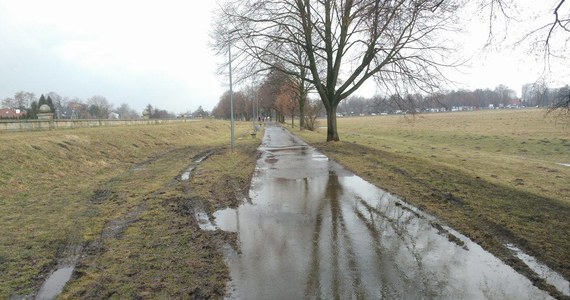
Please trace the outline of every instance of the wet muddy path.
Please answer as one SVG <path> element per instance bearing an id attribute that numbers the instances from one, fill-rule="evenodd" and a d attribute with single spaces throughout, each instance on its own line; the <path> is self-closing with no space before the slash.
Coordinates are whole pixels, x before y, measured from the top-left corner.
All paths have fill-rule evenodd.
<path id="1" fill-rule="evenodd" d="M 227 258 L 231 271 L 230 299 L 298 299 L 302 298 L 353 299 L 406 299 L 429 298 L 478 299 L 483 298 L 506 299 L 548 299 L 548 294 L 534 287 L 530 281 L 462 235 L 447 227 L 439 225 L 436 219 L 423 213 L 361 179 L 307 145 L 284 129 L 268 125 L 261 148 L 262 153 L 252 183 L 249 201 L 235 210 L 227 209 L 214 214 L 216 226 L 221 229 L 239 233 L 240 253 L 230 251 Z"/>

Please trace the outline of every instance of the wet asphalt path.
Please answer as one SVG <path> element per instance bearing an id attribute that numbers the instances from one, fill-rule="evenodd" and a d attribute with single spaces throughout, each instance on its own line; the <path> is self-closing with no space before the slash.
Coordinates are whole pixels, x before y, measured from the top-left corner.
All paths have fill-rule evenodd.
<path id="1" fill-rule="evenodd" d="M 250 193 L 251 202 L 243 204 L 236 210 L 227 210 L 216 213 L 216 224 L 225 231 L 238 231 L 241 253 L 229 253 L 228 260 L 232 277 L 230 297 L 236 299 L 499 299 L 549 299 L 548 295 L 534 287 L 530 281 L 465 237 L 449 228 L 432 226 L 435 219 L 423 213 L 349 172 L 282 128 L 268 125 L 260 150 L 262 155 L 258 162 Z M 448 233 L 456 237 L 458 242 L 449 242 Z"/>

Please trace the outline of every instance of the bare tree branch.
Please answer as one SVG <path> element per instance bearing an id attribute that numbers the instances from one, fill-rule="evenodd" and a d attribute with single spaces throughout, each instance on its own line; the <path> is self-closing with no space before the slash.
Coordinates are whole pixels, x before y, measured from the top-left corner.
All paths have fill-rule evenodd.
<path id="1" fill-rule="evenodd" d="M 241 77 L 250 76 L 260 70 L 275 69 L 298 79 L 298 88 L 311 84 L 320 97 L 327 112 L 327 140 L 339 140 L 336 125 L 336 111 L 338 104 L 359 89 L 364 83 L 373 78 L 387 85 L 405 86 L 407 90 L 429 90 L 436 86 L 435 82 L 443 77 L 440 69 L 454 66 L 443 61 L 452 48 L 445 46 L 444 38 L 453 21 L 457 1 L 409 0 L 260 0 L 228 0 L 223 2 L 216 18 L 214 48 L 220 53 L 229 45 L 224 33 L 240 27 L 239 37 L 230 43 L 244 54 L 238 59 L 236 71 Z"/>

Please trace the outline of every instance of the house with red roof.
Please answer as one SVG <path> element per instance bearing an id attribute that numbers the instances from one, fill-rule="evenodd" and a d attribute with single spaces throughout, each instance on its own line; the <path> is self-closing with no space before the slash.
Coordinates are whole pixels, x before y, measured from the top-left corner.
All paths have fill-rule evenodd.
<path id="1" fill-rule="evenodd" d="M 24 110 L 19 109 L 1 108 L 0 111 L 0 119 L 19 119 L 25 116 L 28 113 Z"/>

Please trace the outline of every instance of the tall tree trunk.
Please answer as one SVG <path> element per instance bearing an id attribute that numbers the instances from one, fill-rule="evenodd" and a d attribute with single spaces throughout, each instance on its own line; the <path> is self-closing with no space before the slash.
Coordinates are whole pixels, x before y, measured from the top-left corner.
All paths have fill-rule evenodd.
<path id="1" fill-rule="evenodd" d="M 305 105 L 305 99 L 301 99 L 303 100 L 299 101 L 299 107 L 300 125 L 300 130 L 304 130 L 305 128 L 305 109 L 304 111 Z"/>
<path id="2" fill-rule="evenodd" d="M 337 125 L 336 112 L 337 106 L 326 106 L 327 116 L 327 142 L 334 141 L 340 141 L 337 130 Z"/>
<path id="3" fill-rule="evenodd" d="M 294 128 L 294 114 L 291 114 L 291 116 L 292 128 Z"/>

